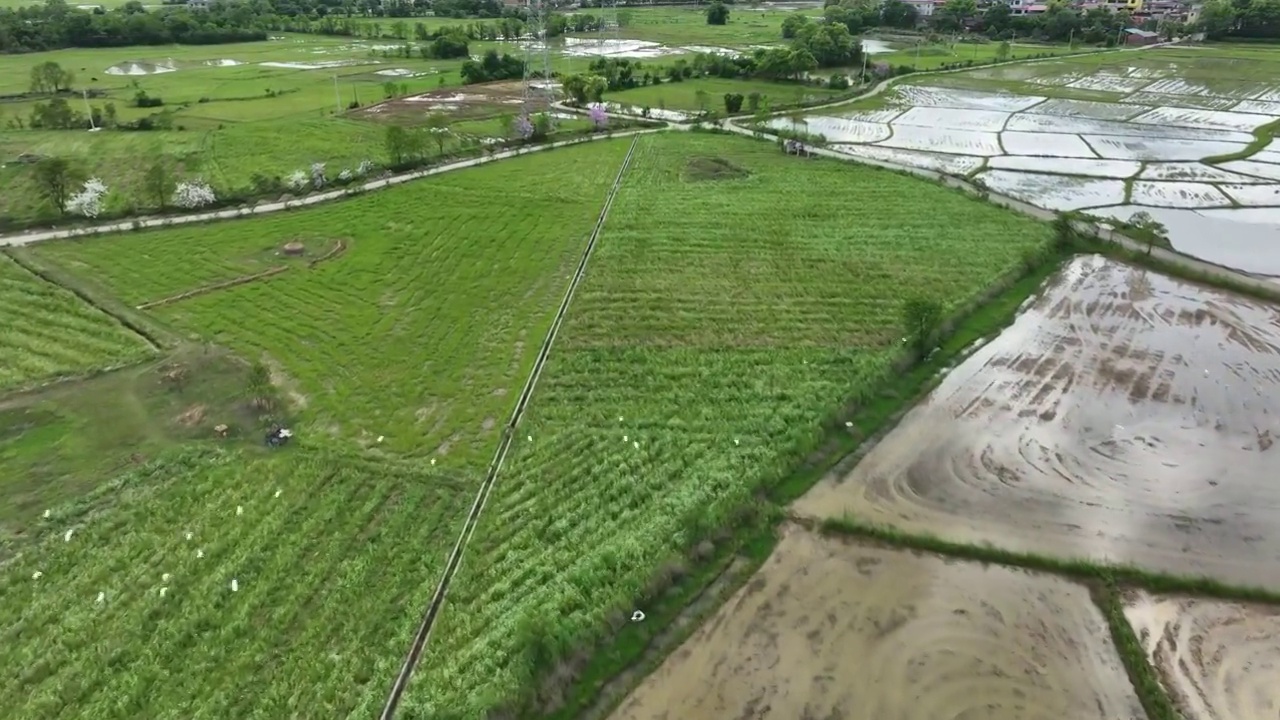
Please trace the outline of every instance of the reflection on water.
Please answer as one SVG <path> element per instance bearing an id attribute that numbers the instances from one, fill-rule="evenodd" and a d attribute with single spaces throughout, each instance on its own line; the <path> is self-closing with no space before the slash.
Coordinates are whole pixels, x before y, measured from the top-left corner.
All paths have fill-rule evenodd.
<path id="1" fill-rule="evenodd" d="M 1196 210 L 1127 206 L 1111 206 L 1088 211 L 1093 215 L 1127 221 L 1135 212 L 1144 211 L 1166 226 L 1170 243 L 1176 251 L 1210 262 L 1246 272 L 1280 278 L 1280 208 L 1255 208 Z"/>

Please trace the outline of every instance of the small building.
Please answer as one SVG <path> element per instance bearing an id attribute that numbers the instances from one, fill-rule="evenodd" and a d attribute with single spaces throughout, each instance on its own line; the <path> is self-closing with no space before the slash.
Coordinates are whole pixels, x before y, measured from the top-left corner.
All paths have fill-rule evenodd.
<path id="1" fill-rule="evenodd" d="M 944 4 L 945 0 L 904 0 L 908 5 L 915 9 L 918 17 L 923 18 L 931 16 L 934 12 L 936 8 Z"/>
<path id="2" fill-rule="evenodd" d="M 191 10 L 207 10 L 211 4 L 211 0 L 186 0 L 186 7 Z"/>
<path id="3" fill-rule="evenodd" d="M 1136 28 L 1128 28 L 1124 30 L 1125 36 L 1125 45 L 1138 46 L 1156 44 L 1159 40 L 1159 35 L 1155 32 L 1143 30 Z"/>

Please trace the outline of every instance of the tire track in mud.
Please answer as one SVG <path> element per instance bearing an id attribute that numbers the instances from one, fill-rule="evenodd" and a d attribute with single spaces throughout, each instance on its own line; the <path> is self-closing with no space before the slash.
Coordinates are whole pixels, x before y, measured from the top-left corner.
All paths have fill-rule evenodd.
<path id="1" fill-rule="evenodd" d="M 1138 636 L 1150 662 L 1179 711 L 1189 720 L 1274 720 L 1280 701 L 1280 691 L 1275 682 L 1280 664 L 1280 612 L 1276 608 L 1200 599 L 1155 597 L 1145 593 L 1139 593 L 1127 599 L 1124 613 Z"/>
<path id="2" fill-rule="evenodd" d="M 953 542 L 990 543 L 1007 550 L 1138 566 L 1175 575 L 1209 577 L 1228 584 L 1280 588 L 1280 559 L 1271 550 L 1280 539 L 1272 450 L 1280 371 L 1280 315 L 1274 308 L 1093 256 L 1072 261 L 1012 325 L 954 369 L 846 477 L 825 479 L 794 505 L 799 516 L 821 518 L 852 514 L 862 520 L 911 532 L 930 532 Z"/>
<path id="3" fill-rule="evenodd" d="M 639 137 L 633 136 L 627 153 L 607 194 L 597 221 L 591 233 L 579 263 L 540 349 L 532 369 L 509 420 L 503 431 L 499 446 L 478 491 L 461 533 L 451 552 L 440 582 L 426 610 L 401 669 L 392 687 L 380 716 L 380 720 L 391 720 L 394 716 L 407 685 L 429 640 L 431 630 L 444 602 L 450 582 L 460 566 L 464 551 L 473 534 L 513 439 L 515 430 L 525 410 L 576 290 L 581 280 L 611 207 L 635 152 Z"/>
<path id="4" fill-rule="evenodd" d="M 662 720 L 666 718 L 798 718 L 841 717 L 847 720 L 933 720 L 937 718 L 980 717 L 992 720 L 1088 720 L 1142 717 L 1142 709 L 1111 640 L 1106 621 L 1083 586 L 1061 578 L 998 565 L 985 565 L 820 536 L 795 525 L 786 525 L 776 548 L 758 572 L 650 676 L 611 716 L 611 720 Z"/>

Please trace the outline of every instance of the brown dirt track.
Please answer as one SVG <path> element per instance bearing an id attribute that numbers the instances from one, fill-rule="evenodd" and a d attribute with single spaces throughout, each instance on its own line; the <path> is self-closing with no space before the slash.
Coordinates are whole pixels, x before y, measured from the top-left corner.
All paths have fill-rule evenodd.
<path id="1" fill-rule="evenodd" d="M 1274 308 L 1092 255 L 1071 261 L 1012 326 L 961 364 L 844 478 L 826 478 L 794 506 L 799 514 L 821 518 L 851 513 L 861 519 L 966 542 L 989 543 L 1014 550 L 1133 563 L 1152 570 L 1211 576 L 1227 582 L 1280 588 L 1280 479 L 1272 440 L 1280 426 L 1280 313 Z"/>
<path id="2" fill-rule="evenodd" d="M 1084 588 L 1055 577 L 862 546 L 820 537 L 792 525 L 760 572 L 632 694 L 612 717 L 616 720 L 814 720 L 829 718 L 864 720 L 1121 720 L 1144 717 L 1110 640 L 1107 625 Z"/>
<path id="3" fill-rule="evenodd" d="M 1186 598 L 1158 598 L 1138 593 L 1127 603 L 1126 615 L 1142 641 L 1167 690 L 1188 720 L 1276 720 L 1280 715 L 1280 623 L 1280 609 Z"/>

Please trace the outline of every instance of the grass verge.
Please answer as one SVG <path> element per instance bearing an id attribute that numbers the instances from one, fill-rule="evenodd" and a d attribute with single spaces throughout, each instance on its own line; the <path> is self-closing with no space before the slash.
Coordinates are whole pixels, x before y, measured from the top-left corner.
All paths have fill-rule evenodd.
<path id="1" fill-rule="evenodd" d="M 1094 584 L 1091 588 L 1092 598 L 1103 614 L 1108 624 L 1113 642 L 1129 677 L 1130 682 L 1143 706 L 1148 720 L 1184 720 L 1177 710 L 1162 685 L 1157 672 L 1147 658 L 1146 652 L 1124 613 L 1124 604 L 1121 590 L 1113 581 Z"/>
<path id="2" fill-rule="evenodd" d="M 815 521 L 796 518 L 792 520 L 808 527 L 815 527 L 824 534 L 858 537 L 876 541 L 891 547 L 927 552 L 984 563 L 1000 564 L 1053 574 L 1082 582 L 1111 582 L 1125 587 L 1140 588 L 1156 594 L 1187 594 L 1223 600 L 1266 603 L 1280 605 L 1280 592 L 1259 587 L 1234 586 L 1206 577 L 1181 576 L 1146 570 L 1135 566 L 1103 564 L 1080 558 L 1060 558 L 1038 554 L 1012 551 L 988 545 L 976 545 L 951 541 L 929 534 L 910 533 L 846 516 Z"/>
<path id="3" fill-rule="evenodd" d="M 1203 158 L 1201 162 L 1208 164 L 1218 164 L 1236 160 L 1241 160 L 1249 158 L 1266 148 L 1277 133 L 1280 133 L 1280 118 L 1272 122 L 1262 125 L 1253 130 L 1254 139 L 1242 150 L 1233 153 Z"/>

